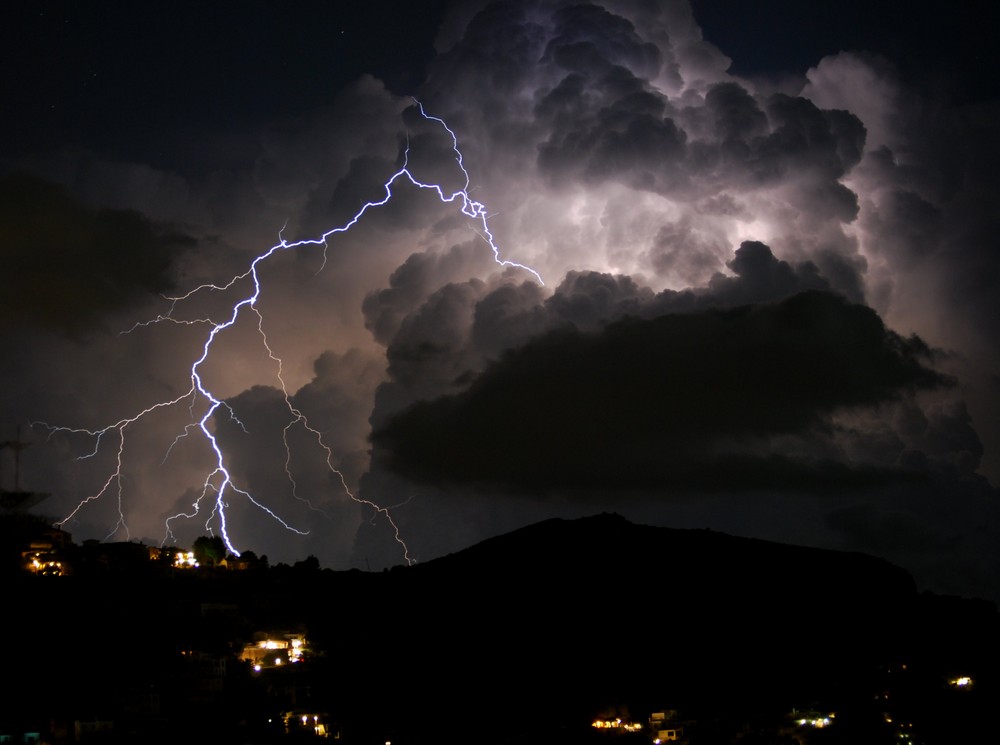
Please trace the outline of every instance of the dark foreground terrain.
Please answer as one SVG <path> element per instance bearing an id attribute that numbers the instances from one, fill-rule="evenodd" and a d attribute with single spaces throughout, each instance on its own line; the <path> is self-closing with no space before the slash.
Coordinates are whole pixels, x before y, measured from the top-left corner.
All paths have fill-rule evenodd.
<path id="1" fill-rule="evenodd" d="M 610 514 L 572 521 L 549 520 L 434 561 L 381 573 L 335 572 L 304 564 L 244 570 L 178 570 L 149 561 L 79 565 L 71 576 L 41 577 L 10 569 L 3 577 L 4 681 L 0 735 L 38 732 L 44 741 L 264 743 L 319 739 L 309 729 L 289 727 L 281 715 L 321 716 L 331 733 L 350 743 L 504 743 L 651 742 L 650 713 L 666 712 L 680 743 L 954 743 L 995 741 L 997 729 L 989 719 L 1000 709 L 1000 617 L 994 604 L 918 593 L 908 574 L 880 559 L 737 538 L 713 532 L 644 527 Z M 309 652 L 300 664 L 254 671 L 238 655 L 259 631 L 294 630 L 307 636 Z M 606 734 L 589 726 L 597 717 L 639 722 L 644 728 L 635 734 Z"/>

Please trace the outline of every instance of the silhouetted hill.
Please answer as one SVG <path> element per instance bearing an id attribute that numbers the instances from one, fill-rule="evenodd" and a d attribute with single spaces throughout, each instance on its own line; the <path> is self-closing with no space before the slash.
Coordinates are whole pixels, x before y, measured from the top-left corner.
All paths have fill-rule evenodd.
<path id="1" fill-rule="evenodd" d="M 137 690 L 163 691 L 164 723 L 155 730 L 165 743 L 211 712 L 213 742 L 278 741 L 245 734 L 273 708 L 306 702 L 338 716 L 351 743 L 459 742 L 580 742 L 594 736 L 586 725 L 596 714 L 629 709 L 638 715 L 670 707 L 697 721 L 698 742 L 733 742 L 756 721 L 776 722 L 793 709 L 820 707 L 841 712 L 836 735 L 825 742 L 891 742 L 894 735 L 883 721 L 887 711 L 921 722 L 924 743 L 969 741 L 992 712 L 998 689 L 1000 618 L 993 603 L 919 594 L 907 572 L 871 556 L 797 547 L 703 531 L 641 526 L 608 514 L 575 520 L 547 520 L 439 559 L 380 573 L 280 566 L 260 571 L 164 571 L 150 562 L 91 570 L 68 577 L 10 576 L 6 584 L 5 638 L 41 640 L 13 648 L 7 664 L 21 684 L 7 702 L 35 716 L 97 716 Z M 273 675 L 254 680 L 235 663 L 235 653 L 255 630 L 303 627 L 324 656 L 309 663 L 293 687 Z M 171 702 L 178 652 L 193 649 L 233 659 L 224 691 L 198 708 Z M 946 677 L 961 674 L 976 680 L 976 690 L 951 696 Z M 243 733 L 227 741 L 229 720 L 242 721 Z"/>
<path id="2" fill-rule="evenodd" d="M 817 699 L 836 699 L 853 687 L 870 688 L 881 667 L 907 659 L 917 638 L 920 599 L 907 572 L 870 556 L 795 547 L 715 533 L 634 525 L 613 514 L 574 520 L 550 520 L 487 541 L 458 553 L 380 577 L 376 616 L 398 619 L 398 625 L 369 620 L 396 649 L 396 663 L 405 680 L 447 669 L 450 711 L 477 712 L 488 701 L 490 708 L 519 711 L 520 718 L 549 717 L 552 711 L 564 711 L 567 720 L 615 703 L 751 712 L 778 702 L 805 706 Z M 423 708 L 429 704 L 417 692 L 396 706 Z"/>

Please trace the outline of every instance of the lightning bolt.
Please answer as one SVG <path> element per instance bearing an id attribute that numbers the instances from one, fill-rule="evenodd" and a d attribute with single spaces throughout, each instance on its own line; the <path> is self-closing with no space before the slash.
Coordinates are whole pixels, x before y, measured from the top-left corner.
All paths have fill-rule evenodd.
<path id="1" fill-rule="evenodd" d="M 219 334 L 235 325 L 244 314 L 256 314 L 258 333 L 265 350 L 277 367 L 277 377 L 289 416 L 282 435 L 286 451 L 285 470 L 291 484 L 293 497 L 315 507 L 299 495 L 291 467 L 291 447 L 287 436 L 293 427 L 300 426 L 313 437 L 325 457 L 325 464 L 350 499 L 371 509 L 387 521 L 407 563 L 414 561 L 389 508 L 353 494 L 342 472 L 335 467 L 333 451 L 324 441 L 322 434 L 294 404 L 283 377 L 283 363 L 270 344 L 264 328 L 264 318 L 257 304 L 262 292 L 258 269 L 275 254 L 308 246 L 323 246 L 323 267 L 330 238 L 349 231 L 370 211 L 389 203 L 398 184 L 407 183 L 419 189 L 432 191 L 442 203 L 458 205 L 461 212 L 477 224 L 477 232 L 489 246 L 498 265 L 527 271 L 543 286 L 540 274 L 530 267 L 504 258 L 490 228 L 486 206 L 468 195 L 471 182 L 455 133 L 443 119 L 428 114 L 420 101 L 412 99 L 422 118 L 440 126 L 451 139 L 454 161 L 464 177 L 464 185 L 451 193 L 438 184 L 420 181 L 409 168 L 410 147 L 407 142 L 401 167 L 384 182 L 384 197 L 366 203 L 345 223 L 314 238 L 288 242 L 279 231 L 279 242 L 254 258 L 245 271 L 220 284 L 203 284 L 180 296 L 169 298 L 169 311 L 147 321 L 136 324 L 127 332 L 165 322 L 189 326 L 204 325 L 208 328 L 200 354 L 190 367 L 190 387 L 180 396 L 153 404 L 136 414 L 96 430 L 55 426 L 42 422 L 31 423 L 48 429 L 50 437 L 57 432 L 84 435 L 93 441 L 93 449 L 77 458 L 81 460 L 97 456 L 107 438 L 117 439 L 117 450 L 111 472 L 97 492 L 85 498 L 64 518 L 55 524 L 62 526 L 92 502 L 113 493 L 117 500 L 117 522 L 105 541 L 122 529 L 129 535 L 124 513 L 124 459 L 127 429 L 160 410 L 187 404 L 192 418 L 169 446 L 164 461 L 178 441 L 193 434 L 199 435 L 207 445 L 214 465 L 206 475 L 190 512 L 181 512 L 166 518 L 163 543 L 173 539 L 172 524 L 179 519 L 194 519 L 207 509 L 206 529 L 214 536 L 215 525 L 229 552 L 240 555 L 229 534 L 226 515 L 230 499 L 241 498 L 289 531 L 301 535 L 307 534 L 280 517 L 278 513 L 235 482 L 227 465 L 227 458 L 209 423 L 216 415 L 227 416 L 242 426 L 233 410 L 206 385 L 201 373 Z M 218 321 L 207 318 L 191 320 L 177 319 L 174 314 L 183 303 L 204 292 L 226 292 L 246 280 L 250 280 L 253 290 L 230 307 L 224 320 Z"/>

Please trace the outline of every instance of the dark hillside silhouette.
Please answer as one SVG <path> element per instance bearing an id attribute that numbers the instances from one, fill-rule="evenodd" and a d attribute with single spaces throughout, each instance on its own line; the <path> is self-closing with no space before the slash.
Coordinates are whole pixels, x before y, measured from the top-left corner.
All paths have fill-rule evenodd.
<path id="1" fill-rule="evenodd" d="M 246 571 L 218 568 L 178 570 L 141 558 L 145 551 L 101 551 L 101 562 L 84 562 L 89 547 L 80 548 L 72 576 L 38 577 L 7 571 L 5 638 L 36 640 L 12 646 L 5 665 L 18 682 L 6 699 L 8 719 L 41 722 L 94 718 L 127 719 L 145 742 L 168 742 L 194 730 L 217 742 L 282 742 L 266 723 L 286 707 L 312 705 L 336 717 L 348 743 L 577 742 L 596 736 L 587 724 L 601 712 L 678 710 L 695 722 L 691 742 L 731 742 L 765 720 L 771 734 L 791 710 L 828 709 L 841 717 L 825 742 L 892 742 L 884 712 L 911 718 L 926 744 L 966 741 L 983 732 L 998 692 L 1000 618 L 993 603 L 920 594 L 906 571 L 870 556 L 789 546 L 706 531 L 647 527 L 608 513 L 580 520 L 547 520 L 433 561 L 379 573 L 322 571 L 311 561 Z M 237 652 L 260 630 L 301 629 L 318 652 L 296 671 L 272 671 L 255 678 Z M 227 660 L 216 689 L 190 690 L 200 679 L 185 660 Z M 152 692 L 159 696 L 156 717 L 143 720 L 131 703 Z M 952 674 L 975 679 L 975 689 L 958 693 L 946 689 Z"/>

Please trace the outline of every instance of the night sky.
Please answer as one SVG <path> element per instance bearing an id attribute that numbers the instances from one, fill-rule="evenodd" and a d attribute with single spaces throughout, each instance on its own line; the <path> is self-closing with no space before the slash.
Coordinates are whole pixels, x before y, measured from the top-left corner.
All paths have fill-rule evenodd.
<path id="1" fill-rule="evenodd" d="M 234 547 L 288 563 L 314 554 L 327 567 L 372 569 L 429 560 L 546 517 L 616 512 L 636 521 L 880 555 L 912 572 L 920 589 L 1000 600 L 1000 290 L 999 107 L 992 47 L 1000 27 L 989 3 L 675 1 L 297 4 L 256 1 L 236 4 L 16 2 L 4 10 L 0 171 L 1 332 L 6 352 L 0 363 L 0 439 L 23 438 L 20 487 L 51 494 L 36 510 L 83 538 L 189 545 L 200 534 L 225 532 Z M 500 258 L 534 270 L 496 263 L 483 224 L 428 191 L 398 182 L 389 201 L 325 242 L 276 251 L 256 265 L 260 297 L 215 337 L 197 372 L 220 404 L 208 421 L 232 478 L 218 509 L 215 454 L 196 426 L 209 401 L 189 391 L 209 334 L 252 292 L 251 263 L 278 243 L 314 239 L 348 222 L 406 161 L 414 177 L 454 193 L 466 187 L 451 138 L 438 121 L 421 118 L 412 96 L 453 130 L 469 176 L 468 197 L 484 204 Z M 13 488 L 12 458 L 4 452 L 2 487 Z"/>

